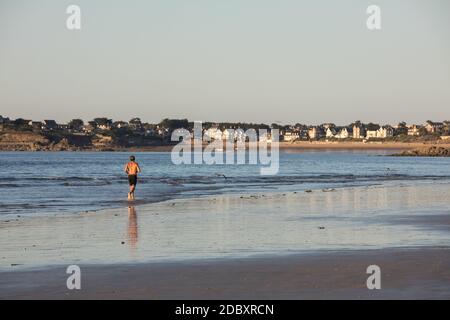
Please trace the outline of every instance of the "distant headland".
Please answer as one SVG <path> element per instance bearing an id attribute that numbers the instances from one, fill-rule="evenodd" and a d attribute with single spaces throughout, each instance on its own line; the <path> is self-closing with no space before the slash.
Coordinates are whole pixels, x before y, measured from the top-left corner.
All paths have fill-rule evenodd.
<path id="1" fill-rule="evenodd" d="M 20 118 L 13 120 L 0 115 L 0 151 L 122 151 L 126 150 L 149 151 L 169 151 L 176 142 L 171 141 L 173 130 L 184 129 L 192 130 L 194 123 L 186 119 L 165 119 L 156 124 L 144 122 L 139 118 L 134 118 L 128 121 L 115 121 L 104 117 L 85 122 L 80 119 L 74 119 L 67 123 L 61 124 L 53 120 L 34 121 Z M 215 122 L 203 122 L 204 134 L 213 139 L 230 139 L 230 130 L 264 129 L 268 130 L 270 136 L 272 129 L 279 129 L 279 134 L 280 148 L 346 148 L 350 149 L 361 148 L 387 148 L 410 149 L 418 148 L 423 145 L 438 144 L 445 146 L 450 143 L 450 121 L 437 122 L 427 121 L 422 124 L 409 124 L 402 122 L 395 125 L 383 125 L 357 121 L 345 126 L 338 126 L 332 123 L 325 123 L 318 125 L 309 125 L 300 123 L 283 125 L 278 124 Z"/>

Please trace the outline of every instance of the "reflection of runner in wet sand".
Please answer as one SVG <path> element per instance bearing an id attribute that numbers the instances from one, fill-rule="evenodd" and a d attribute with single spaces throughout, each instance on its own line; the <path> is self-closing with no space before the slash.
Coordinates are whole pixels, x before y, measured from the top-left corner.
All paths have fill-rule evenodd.
<path id="1" fill-rule="evenodd" d="M 130 162 L 128 162 L 125 166 L 124 170 L 128 175 L 128 179 L 130 187 L 130 191 L 128 194 L 128 200 L 134 200 L 135 198 L 134 194 L 137 182 L 137 174 L 141 172 L 141 170 L 138 163 L 136 161 L 135 163 L 135 158 L 134 156 L 130 156 Z"/>
<path id="2" fill-rule="evenodd" d="M 138 231 L 137 216 L 136 212 L 135 207 L 131 206 L 128 209 L 128 227 L 127 231 L 128 235 L 128 240 L 132 248 L 135 248 L 137 244 L 138 238 Z"/>

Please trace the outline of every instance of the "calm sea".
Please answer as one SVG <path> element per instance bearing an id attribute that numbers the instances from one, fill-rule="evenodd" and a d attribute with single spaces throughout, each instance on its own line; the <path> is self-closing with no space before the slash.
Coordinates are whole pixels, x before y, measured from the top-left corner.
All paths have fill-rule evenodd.
<path id="1" fill-rule="evenodd" d="M 173 165 L 169 153 L 136 153 L 136 158 L 143 170 L 139 180 L 137 195 L 139 204 L 162 201 L 169 199 L 228 193 L 255 193 L 259 192 L 293 190 L 300 191 L 310 189 L 389 184 L 412 184 L 425 181 L 450 181 L 450 158 L 424 158 L 392 157 L 384 156 L 392 151 L 309 151 L 300 153 L 280 152 L 280 170 L 277 176 L 260 176 L 258 165 Z M 126 206 L 127 180 L 122 168 L 128 159 L 129 153 L 96 153 L 84 152 L 76 153 L 62 152 L 52 153 L 0 152 L 0 220 L 12 215 L 36 215 L 60 213 L 73 213 L 90 210 Z"/>

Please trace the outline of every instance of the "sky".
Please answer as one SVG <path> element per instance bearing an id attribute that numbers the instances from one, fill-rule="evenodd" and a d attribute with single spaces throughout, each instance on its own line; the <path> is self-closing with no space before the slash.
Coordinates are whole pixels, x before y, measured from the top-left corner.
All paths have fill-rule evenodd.
<path id="1" fill-rule="evenodd" d="M 86 120 L 102 116 L 124 121 L 139 116 L 143 121 L 158 122 L 164 118 L 186 118 L 199 121 L 227 121 L 318 124 L 328 122 L 347 124 L 355 120 L 385 124 L 402 121 L 421 123 L 429 119 L 442 120 L 450 119 L 450 1 L 446 0 L 221 0 L 69 0 L 0 0 L 0 115 L 38 120 L 53 119 L 64 122 L 77 117 Z M 382 30 L 371 31 L 366 28 L 367 7 L 373 3 L 381 8 Z M 73 3 L 81 8 L 81 30 L 68 30 L 66 26 L 66 8 Z"/>

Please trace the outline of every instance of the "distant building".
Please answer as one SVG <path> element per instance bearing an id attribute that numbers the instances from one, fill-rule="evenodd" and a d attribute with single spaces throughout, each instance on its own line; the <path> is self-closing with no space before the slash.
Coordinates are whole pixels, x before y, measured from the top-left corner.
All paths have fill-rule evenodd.
<path id="1" fill-rule="evenodd" d="M 0 131 L 3 131 L 5 129 L 6 125 L 10 123 L 10 119 L 8 118 L 6 118 L 2 116 L 0 116 Z"/>
<path id="2" fill-rule="evenodd" d="M 50 130 L 54 130 L 58 129 L 58 125 L 56 121 L 54 120 L 44 120 L 42 123 L 43 129 Z"/>
<path id="3" fill-rule="evenodd" d="M 318 139 L 318 131 L 317 127 L 311 127 L 310 129 L 309 127 L 308 133 L 309 139 Z"/>
<path id="4" fill-rule="evenodd" d="M 94 131 L 96 127 L 96 126 L 95 122 L 91 121 L 89 123 L 83 126 L 82 130 L 87 133 L 90 133 Z"/>
<path id="5" fill-rule="evenodd" d="M 353 128 L 353 133 L 352 135 L 353 139 L 363 139 L 365 137 L 366 133 L 365 128 L 363 126 L 359 125 L 354 125 Z"/>
<path id="6" fill-rule="evenodd" d="M 104 130 L 111 130 L 112 126 L 112 121 L 111 119 L 103 118 L 98 118 L 94 119 L 95 126 L 97 129 Z"/>
<path id="7" fill-rule="evenodd" d="M 246 135 L 244 130 L 240 128 L 237 128 L 235 131 L 235 138 L 237 142 L 244 142 L 246 139 Z M 268 142 L 271 141 L 272 137 L 272 133 L 269 130 L 265 136 Z"/>
<path id="8" fill-rule="evenodd" d="M 309 138 L 309 129 L 307 127 L 303 126 L 304 127 L 298 128 L 294 131 L 298 134 L 298 139 L 301 140 L 308 140 Z"/>
<path id="9" fill-rule="evenodd" d="M 112 126 L 115 128 L 119 129 L 124 128 L 126 128 L 130 125 L 126 122 L 122 121 L 118 121 L 114 122 Z"/>
<path id="10" fill-rule="evenodd" d="M 394 133 L 394 129 L 391 127 L 387 126 L 385 127 L 381 127 L 377 132 L 377 138 L 386 138 L 393 137 Z"/>
<path id="11" fill-rule="evenodd" d="M 235 134 L 234 129 L 225 129 L 222 134 L 222 139 L 225 140 L 230 141 L 234 141 L 235 137 Z"/>
<path id="12" fill-rule="evenodd" d="M 109 124 L 101 124 L 97 126 L 98 129 L 103 130 L 109 130 L 111 129 L 111 125 Z"/>
<path id="13" fill-rule="evenodd" d="M 445 126 L 443 122 L 439 122 L 427 121 L 425 125 L 424 126 L 428 133 L 438 133 L 442 131 L 444 127 Z"/>
<path id="14" fill-rule="evenodd" d="M 325 123 L 321 125 L 325 130 L 331 128 L 329 129 L 333 129 L 337 126 L 333 123 Z"/>
<path id="15" fill-rule="evenodd" d="M 164 138 L 164 137 L 168 136 L 169 132 L 169 130 L 170 129 L 159 126 L 157 126 L 156 131 L 157 135 L 158 135 Z"/>
<path id="16" fill-rule="evenodd" d="M 283 141 L 288 142 L 292 142 L 298 139 L 299 139 L 299 133 L 290 131 L 286 131 L 288 132 L 285 132 L 283 137 Z"/>
<path id="17" fill-rule="evenodd" d="M 385 126 L 387 127 L 381 127 L 377 130 L 368 130 L 366 134 L 366 138 L 368 139 L 373 138 L 382 138 L 382 139 L 386 138 L 393 137 L 394 133 L 394 131 L 392 127 L 391 127 Z"/>
<path id="18" fill-rule="evenodd" d="M 325 135 L 325 133 L 322 127 L 319 127 L 316 126 L 309 128 L 308 133 L 309 139 L 313 139 L 311 140 L 323 138 Z"/>
<path id="19" fill-rule="evenodd" d="M 28 126 L 31 120 L 23 119 L 24 118 L 20 118 L 16 119 L 12 122 L 13 126 L 17 128 L 24 127 Z"/>
<path id="20" fill-rule="evenodd" d="M 0 124 L 7 124 L 11 121 L 10 120 L 9 118 L 6 118 L 2 116 L 0 116 Z"/>
<path id="21" fill-rule="evenodd" d="M 260 142 L 264 142 L 271 143 L 272 141 L 272 132 L 266 132 L 264 135 L 264 133 L 259 135 L 259 140 Z M 245 140 L 245 134 L 242 129 L 237 131 L 236 141 L 239 142 L 244 142 Z"/>
<path id="22" fill-rule="evenodd" d="M 444 126 L 446 129 L 450 129 L 450 121 L 447 120 L 443 122 Z"/>
<path id="23" fill-rule="evenodd" d="M 29 121 L 28 124 L 33 130 L 42 130 L 43 126 L 43 123 L 39 121 Z"/>
<path id="24" fill-rule="evenodd" d="M 185 133 L 190 131 L 183 128 L 178 128 L 174 130 L 173 129 L 172 134 L 176 134 L 179 137 L 183 137 L 183 138 L 185 137 Z M 190 138 L 194 137 L 192 133 L 189 133 Z"/>
<path id="25" fill-rule="evenodd" d="M 221 140 L 223 135 L 222 131 L 217 127 L 211 127 L 205 131 L 205 137 L 214 140 Z"/>
<path id="26" fill-rule="evenodd" d="M 409 126 L 408 127 L 408 136 L 419 136 L 420 134 L 420 126 L 414 124 Z"/>
<path id="27" fill-rule="evenodd" d="M 377 130 L 367 130 L 366 134 L 366 138 L 368 139 L 373 138 L 377 138 Z"/>
<path id="28" fill-rule="evenodd" d="M 352 135 L 350 135 L 350 130 L 345 127 L 341 129 L 340 130 L 334 137 L 338 139 L 346 139 L 352 136 Z M 351 134 L 353 134 L 353 132 L 351 132 Z"/>
<path id="29" fill-rule="evenodd" d="M 334 128 L 332 128 L 328 127 L 326 130 L 326 138 L 334 138 L 336 134 L 336 132 Z"/>

